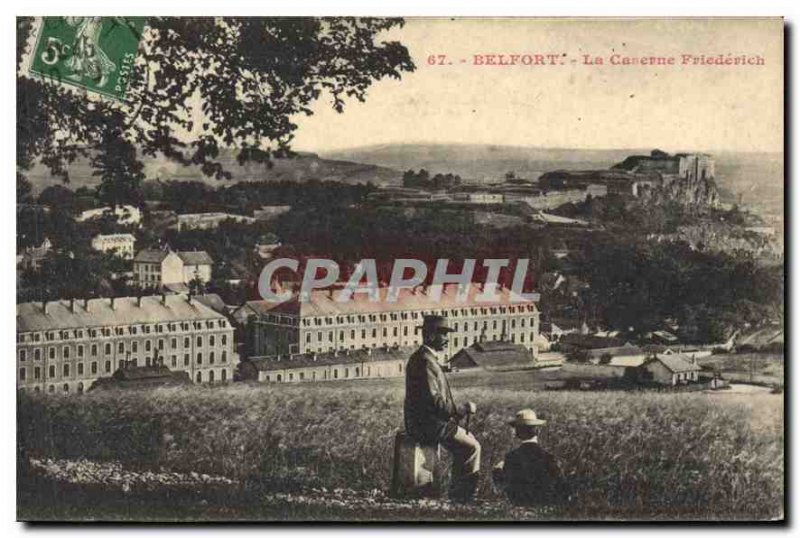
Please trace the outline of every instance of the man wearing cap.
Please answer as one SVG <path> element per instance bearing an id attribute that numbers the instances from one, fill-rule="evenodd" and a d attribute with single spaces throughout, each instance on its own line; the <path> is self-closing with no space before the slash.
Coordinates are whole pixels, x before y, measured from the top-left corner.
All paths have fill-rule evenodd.
<path id="1" fill-rule="evenodd" d="M 537 417 L 536 413 L 530 409 L 523 409 L 508 423 L 514 428 L 516 437 L 521 440 L 519 447 L 508 452 L 504 461 L 493 468 L 492 475 L 495 484 L 505 492 L 510 502 L 516 505 L 554 505 L 566 503 L 569 498 L 569 492 L 560 466 L 555 457 L 540 446 L 538 440 L 539 429 L 547 422 Z"/>
<path id="2" fill-rule="evenodd" d="M 424 318 L 422 329 L 423 344 L 409 359 L 406 369 L 406 391 L 404 408 L 406 432 L 419 443 L 425 445 L 440 444 L 452 454 L 452 466 L 449 493 L 451 499 L 458 502 L 468 502 L 473 500 L 478 484 L 481 448 L 475 437 L 458 424 L 461 419 L 475 412 L 476 406 L 470 401 L 459 407 L 455 404 L 448 381 L 440 364 L 443 359 L 442 354 L 447 344 L 448 333 L 453 331 L 443 316 L 429 315 Z"/>

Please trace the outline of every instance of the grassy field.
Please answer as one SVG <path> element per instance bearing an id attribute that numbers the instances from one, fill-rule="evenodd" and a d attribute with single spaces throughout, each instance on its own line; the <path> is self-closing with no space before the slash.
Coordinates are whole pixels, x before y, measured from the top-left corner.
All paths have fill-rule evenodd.
<path id="1" fill-rule="evenodd" d="M 402 382 L 366 383 L 351 382 L 327 385 L 195 387 L 122 393 L 91 393 L 79 398 L 26 395 L 19 400 L 19 447 L 25 459 L 110 462 L 145 477 L 152 470 L 197 477 L 200 483 L 182 488 L 174 486 L 120 489 L 118 477 L 94 484 L 88 479 L 46 477 L 24 465 L 20 472 L 19 516 L 24 519 L 249 519 L 548 519 L 765 519 L 783 516 L 783 395 L 685 394 L 622 392 L 538 392 L 518 389 L 474 387 L 455 388 L 456 399 L 477 401 L 479 410 L 471 426 L 483 446 L 482 466 L 488 470 L 512 445 L 512 434 L 504 421 L 521 407 L 533 407 L 550 421 L 542 443 L 560 457 L 577 497 L 573 506 L 561 513 L 517 512 L 506 506 L 485 475 L 479 489 L 484 506 L 462 508 L 433 504 L 394 504 L 384 497 L 390 482 L 393 436 L 402 423 Z M 226 479 L 228 485 L 206 481 L 205 474 Z M 76 463 L 70 472 L 80 476 L 82 466 Z"/>
<path id="2" fill-rule="evenodd" d="M 723 378 L 736 382 L 749 382 L 780 386 L 784 386 L 784 358 L 783 354 L 767 353 L 737 353 L 733 354 L 720 354 L 697 360 L 703 366 L 712 366 L 723 374 Z"/>

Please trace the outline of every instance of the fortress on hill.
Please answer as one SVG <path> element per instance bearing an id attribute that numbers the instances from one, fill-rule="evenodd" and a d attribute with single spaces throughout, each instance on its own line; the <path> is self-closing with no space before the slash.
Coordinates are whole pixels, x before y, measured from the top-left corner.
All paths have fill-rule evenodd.
<path id="1" fill-rule="evenodd" d="M 678 153 L 674 155 L 655 149 L 648 155 L 633 155 L 605 170 L 591 170 L 571 171 L 561 170 L 545 173 L 539 179 L 540 187 L 548 189 L 565 189 L 578 188 L 585 189 L 590 185 L 606 185 L 609 194 L 628 195 L 661 201 L 674 200 L 686 205 L 716 206 L 718 202 L 718 193 L 716 185 L 714 160 L 710 155 L 701 153 Z"/>

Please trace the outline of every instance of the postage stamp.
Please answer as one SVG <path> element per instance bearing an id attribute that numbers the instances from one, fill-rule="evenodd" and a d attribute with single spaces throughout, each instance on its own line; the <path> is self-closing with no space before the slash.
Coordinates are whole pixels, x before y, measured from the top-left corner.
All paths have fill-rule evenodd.
<path id="1" fill-rule="evenodd" d="M 40 25 L 28 68 L 30 74 L 88 90 L 119 100 L 124 100 L 145 23 L 145 17 L 69 17 L 44 17 Z"/>

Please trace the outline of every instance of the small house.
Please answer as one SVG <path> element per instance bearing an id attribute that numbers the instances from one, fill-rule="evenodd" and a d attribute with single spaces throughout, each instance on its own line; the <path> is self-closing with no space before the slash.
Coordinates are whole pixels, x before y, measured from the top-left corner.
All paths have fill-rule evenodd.
<path id="1" fill-rule="evenodd" d="M 461 369 L 481 368 L 485 370 L 494 370 L 499 371 L 524 369 L 536 366 L 535 358 L 529 350 L 521 345 L 503 341 L 486 341 L 476 343 L 457 352 L 450 361 L 450 366 Z"/>
<path id="2" fill-rule="evenodd" d="M 671 354 L 667 355 L 657 355 L 644 362 L 639 368 L 639 379 L 651 381 L 663 385 L 673 386 L 698 381 L 701 368 L 693 359 L 681 354 Z"/>

